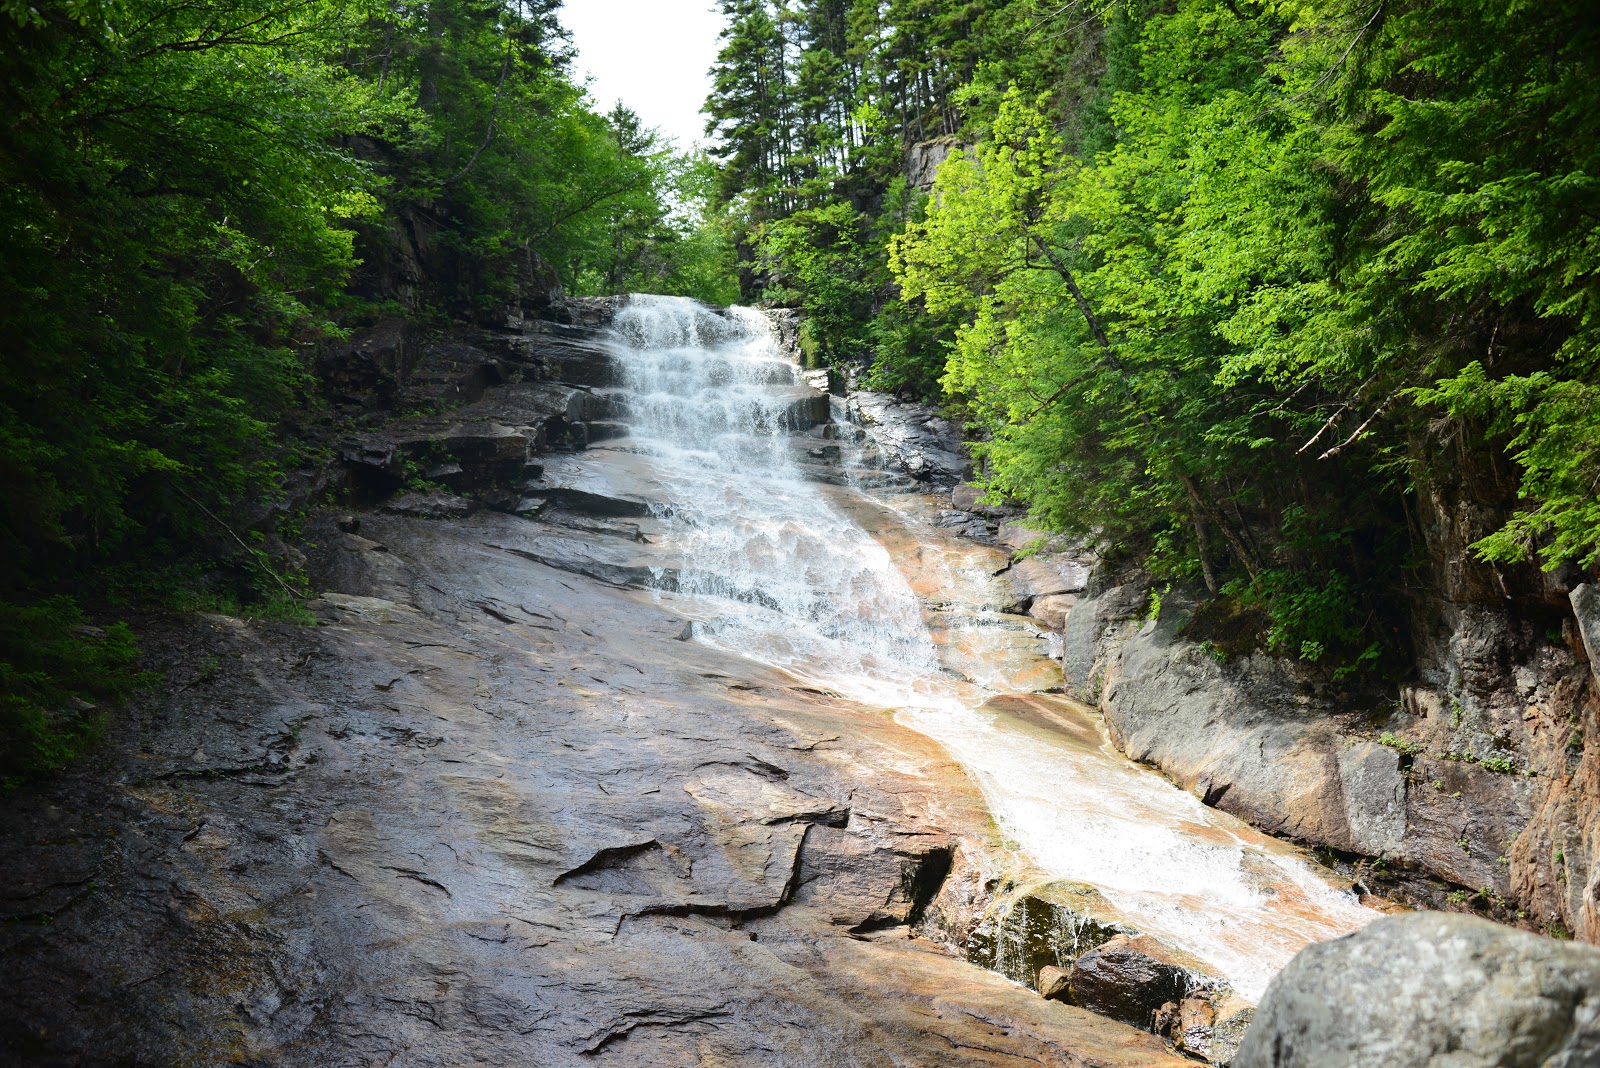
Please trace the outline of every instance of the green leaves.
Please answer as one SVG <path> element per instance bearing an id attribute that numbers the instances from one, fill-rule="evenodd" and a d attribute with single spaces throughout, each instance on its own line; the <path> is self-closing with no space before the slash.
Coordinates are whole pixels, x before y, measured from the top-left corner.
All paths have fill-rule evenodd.
<path id="1" fill-rule="evenodd" d="M 712 113 L 729 136 L 722 192 L 761 234 L 772 295 L 803 304 L 838 352 L 863 350 L 876 330 L 876 383 L 927 382 L 943 356 L 941 387 L 974 425 L 984 477 L 995 493 L 1027 501 L 1038 519 L 1086 531 L 1174 576 L 1197 575 L 1214 589 L 1238 579 L 1279 652 L 1333 665 L 1372 664 L 1374 643 L 1402 644 L 1404 569 L 1430 548 L 1407 500 L 1452 467 L 1515 472 L 1520 500 L 1506 508 L 1506 486 L 1452 485 L 1462 508 L 1506 524 L 1474 547 L 1484 561 L 1600 564 L 1600 419 L 1595 412 L 1600 336 L 1600 30 L 1590 4 L 1420 0 L 1220 0 L 1074 5 L 1018 0 L 982 5 L 936 0 L 847 5 L 843 0 L 728 0 L 733 22 Z M 874 241 L 819 222 L 836 206 L 869 235 L 873 199 L 908 155 L 917 160 L 949 147 L 923 212 L 909 214 L 886 244 L 893 285 L 878 288 L 873 331 L 860 330 Z M 1341 539 L 1307 541 L 1293 531 L 1307 517 L 1340 517 Z M 828 94 L 845 92 L 852 121 L 828 114 Z"/>
<path id="2" fill-rule="evenodd" d="M 1548 571 L 1570 561 L 1588 569 L 1600 563 L 1600 384 L 1562 377 L 1548 371 L 1491 381 L 1481 362 L 1473 361 L 1455 376 L 1410 394 L 1418 403 L 1441 408 L 1456 416 L 1483 421 L 1493 434 L 1507 438 L 1506 449 L 1522 469 L 1521 496 L 1525 506 L 1517 510 L 1503 528 L 1472 545 L 1482 560 L 1509 563 L 1537 558 Z"/>
<path id="3" fill-rule="evenodd" d="M 96 741 L 104 729 L 106 717 L 101 703 L 120 700 L 155 679 L 132 668 L 139 649 L 126 625 L 118 623 L 102 629 L 90 626 L 74 599 L 59 596 L 26 607 L 0 602 L 0 795 L 4 795 L 27 778 L 61 768 Z"/>
<path id="4" fill-rule="evenodd" d="M 134 649 L 123 629 L 80 642 L 76 605 L 49 595 L 78 581 L 93 589 L 108 566 L 235 552 L 222 530 L 263 531 L 277 507 L 282 421 L 307 399 L 306 355 L 345 328 L 336 322 L 363 257 L 362 295 L 413 313 L 503 311 L 522 273 L 542 255 L 570 284 L 607 268 L 639 219 L 663 231 L 636 242 L 671 254 L 612 283 L 653 278 L 724 298 L 731 292 L 731 254 L 695 223 L 664 223 L 685 168 L 665 154 L 627 142 L 566 75 L 555 0 L 503 4 L 442 0 L 424 5 L 248 0 L 44 0 L 0 5 L 0 336 L 0 736 L 16 759 L 0 776 L 57 766 L 89 740 L 99 717 L 76 714 L 74 701 L 116 699 Z M 414 272 L 398 286 L 385 268 L 408 255 Z"/>
<path id="5" fill-rule="evenodd" d="M 863 355 L 871 345 L 870 324 L 881 281 L 863 219 L 845 203 L 834 203 L 823 208 L 805 210 L 764 225 L 757 233 L 758 265 L 770 278 L 767 290 L 768 299 L 798 303 L 804 312 L 801 344 L 818 363 L 836 364 Z"/>
<path id="6" fill-rule="evenodd" d="M 299 371 L 290 349 L 323 329 L 312 303 L 341 284 L 355 261 L 348 219 L 374 211 L 376 180 L 364 163 L 330 145 L 336 133 L 360 125 L 350 81 L 330 60 L 344 25 L 338 9 L 310 4 L 282 7 L 232 0 L 203 6 L 142 3 L 97 6 L 94 19 L 79 18 L 84 8 L 43 4 L 36 24 L 0 27 L 5 53 L 0 89 L 13 104 L 12 119 L 0 134 L 0 292 L 0 331 L 13 340 L 0 367 L 0 468 L 8 491 L 3 535 L 9 587 L 48 544 L 69 563 L 86 563 L 143 538 L 183 538 L 194 529 L 171 501 L 169 487 L 183 487 L 221 511 L 272 486 L 257 457 Z"/>

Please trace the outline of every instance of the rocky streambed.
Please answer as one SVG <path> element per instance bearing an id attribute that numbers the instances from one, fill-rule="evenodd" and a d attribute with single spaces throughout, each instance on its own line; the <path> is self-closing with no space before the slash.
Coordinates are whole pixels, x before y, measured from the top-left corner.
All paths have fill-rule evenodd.
<path id="1" fill-rule="evenodd" d="M 304 547 L 319 588 L 316 628 L 210 616 L 170 623 L 149 642 L 167 684 L 122 724 L 99 765 L 10 800 L 2 829 L 14 864 L 4 883 L 4 1052 L 15 1062 L 47 1064 L 1155 1065 L 1231 1059 L 1255 995 L 1238 955 L 1285 960 L 1300 944 L 1362 923 L 1347 890 L 1291 851 L 1125 762 L 1092 712 L 1063 696 L 1049 613 L 1069 607 L 1083 576 L 1069 557 L 1012 561 L 1009 531 L 947 504 L 962 463 L 948 426 L 883 397 L 834 395 L 763 356 L 761 390 L 762 466 L 724 440 L 747 477 L 685 493 L 683 479 L 706 478 L 718 448 L 683 449 L 646 417 L 660 386 L 629 379 L 617 360 L 660 340 L 606 333 L 614 304 L 573 304 L 569 319 L 425 346 L 382 331 L 358 340 L 324 378 L 355 395 L 381 387 L 391 412 L 445 396 L 448 408 L 393 418 L 341 439 L 330 473 L 359 509 L 315 515 Z M 752 517 L 770 553 L 735 568 L 705 518 L 710 494 L 746 490 L 781 465 L 785 481 L 810 485 L 834 527 L 816 532 L 791 501 Z M 905 590 L 844 586 L 880 607 L 851 617 L 792 607 L 877 552 Z M 1112 878 L 1116 848 L 1148 864 Z M 851 553 L 810 560 L 807 538 Z M 776 582 L 800 558 L 803 583 Z"/>

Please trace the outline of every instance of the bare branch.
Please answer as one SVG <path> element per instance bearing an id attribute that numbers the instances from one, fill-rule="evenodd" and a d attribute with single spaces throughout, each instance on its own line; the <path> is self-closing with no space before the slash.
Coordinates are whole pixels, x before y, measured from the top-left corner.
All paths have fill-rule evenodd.
<path id="1" fill-rule="evenodd" d="M 1401 392 L 1397 389 L 1382 401 L 1368 418 L 1349 435 L 1345 440 L 1323 452 L 1317 459 L 1326 460 L 1336 455 L 1356 440 L 1388 407 Z"/>

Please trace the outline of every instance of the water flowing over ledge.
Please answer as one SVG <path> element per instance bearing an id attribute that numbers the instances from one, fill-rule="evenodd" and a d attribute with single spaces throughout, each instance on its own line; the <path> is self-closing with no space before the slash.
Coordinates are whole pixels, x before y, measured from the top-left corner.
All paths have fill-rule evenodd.
<path id="1" fill-rule="evenodd" d="M 618 396 L 630 433 L 607 446 L 643 457 L 654 480 L 662 551 L 675 566 L 656 570 L 656 586 L 702 622 L 690 632 L 709 644 L 780 667 L 818 686 L 893 712 L 898 720 L 941 742 L 979 782 L 1000 830 L 1041 880 L 1062 880 L 1094 889 L 1120 921 L 1193 954 L 1251 1000 L 1302 946 L 1357 929 L 1377 916 L 1299 853 L 1212 809 L 1114 751 L 1092 713 L 1057 698 L 1045 707 L 1006 697 L 1053 686 L 1038 630 L 1002 612 L 982 547 L 958 541 L 933 526 L 926 501 L 873 476 L 871 445 L 853 428 L 828 424 L 815 390 L 775 344 L 764 315 L 746 308 L 718 312 L 679 298 L 636 296 L 617 313 L 610 344 L 623 384 Z M 819 479 L 809 458 L 820 455 L 834 461 L 847 478 Z"/>

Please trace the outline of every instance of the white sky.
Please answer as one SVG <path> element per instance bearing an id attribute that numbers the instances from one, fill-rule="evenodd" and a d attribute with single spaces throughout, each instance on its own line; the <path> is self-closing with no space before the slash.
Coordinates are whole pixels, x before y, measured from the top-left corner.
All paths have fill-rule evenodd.
<path id="1" fill-rule="evenodd" d="M 684 149 L 704 140 L 704 117 L 699 113 L 710 86 L 708 72 L 716 57 L 723 18 L 713 8 L 714 0 L 566 0 L 559 17 L 571 34 L 577 53 L 575 68 L 578 77 L 591 76 L 590 89 L 600 111 L 608 111 L 618 99 L 641 116 L 646 125 L 658 128 Z"/>

